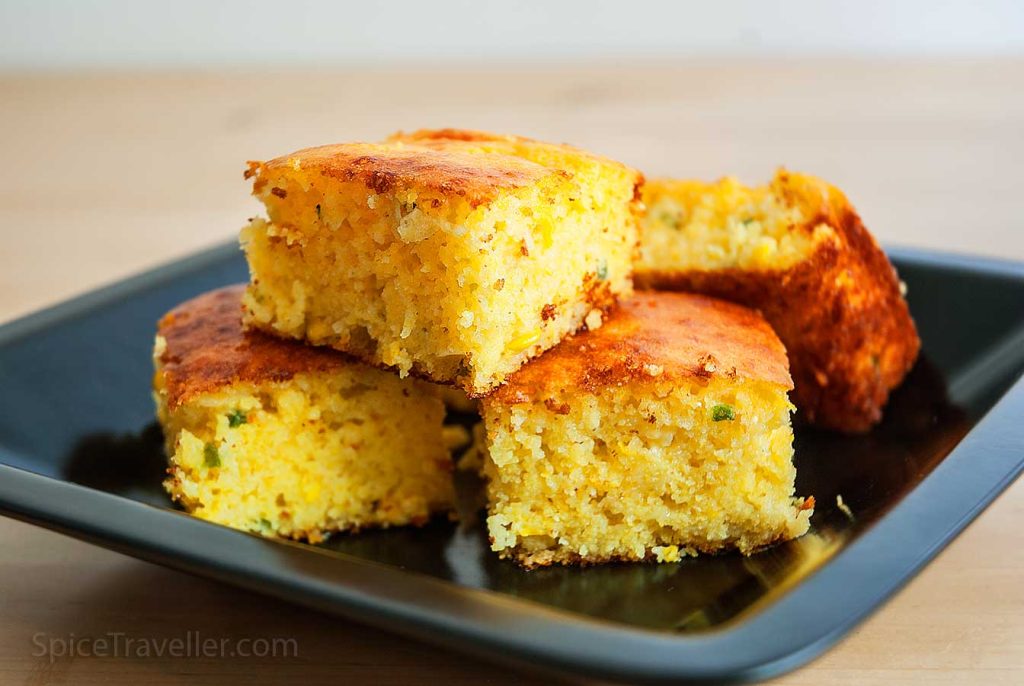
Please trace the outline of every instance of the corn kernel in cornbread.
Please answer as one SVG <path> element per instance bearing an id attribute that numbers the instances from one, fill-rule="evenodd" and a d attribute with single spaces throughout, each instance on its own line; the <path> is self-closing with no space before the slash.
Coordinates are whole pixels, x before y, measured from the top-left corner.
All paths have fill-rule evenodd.
<path id="1" fill-rule="evenodd" d="M 583 326 L 585 319 L 632 292 L 632 264 L 637 250 L 637 171 L 567 146 L 545 144 L 516 137 L 447 130 L 397 135 L 381 144 L 343 144 L 303 150 L 250 168 L 255 194 L 266 206 L 268 219 L 255 219 L 241 234 L 253 279 L 246 298 L 247 324 L 278 335 L 333 347 L 371 363 L 457 385 L 474 396 L 493 388 L 523 363 Z"/>
<path id="2" fill-rule="evenodd" d="M 645 185 L 642 253 L 635 277 L 640 287 L 698 292 L 730 300 L 760 310 L 775 329 L 787 348 L 795 384 L 793 399 L 799 410 L 797 417 L 820 426 L 851 432 L 865 431 L 878 421 L 891 389 L 899 384 L 915 361 L 920 343 L 895 271 L 840 190 L 814 177 L 780 170 L 767 186 L 747 187 L 728 177 L 718 182 L 655 180 Z"/>
<path id="3" fill-rule="evenodd" d="M 307 347 L 254 332 L 243 332 L 241 318 L 244 285 L 209 292 L 174 309 L 160 321 L 154 358 L 157 370 L 154 382 L 159 419 L 165 431 L 170 467 L 165 485 L 172 497 L 197 517 L 244 530 L 317 542 L 333 531 L 426 522 L 433 513 L 452 510 L 451 459 L 443 430 L 444 406 L 432 386 L 357 363 L 334 351 Z"/>
<path id="4" fill-rule="evenodd" d="M 599 329 L 575 335 L 522 368 L 506 384 L 481 401 L 488 446 L 484 469 L 488 482 L 489 516 L 487 522 L 493 550 L 526 566 L 651 559 L 668 562 L 684 556 L 735 548 L 746 554 L 767 545 L 801 535 L 808 529 L 812 501 L 794 497 L 793 437 L 787 393 L 791 385 L 784 348 L 764 319 L 749 309 L 703 296 L 671 293 L 645 293 L 623 304 Z"/>

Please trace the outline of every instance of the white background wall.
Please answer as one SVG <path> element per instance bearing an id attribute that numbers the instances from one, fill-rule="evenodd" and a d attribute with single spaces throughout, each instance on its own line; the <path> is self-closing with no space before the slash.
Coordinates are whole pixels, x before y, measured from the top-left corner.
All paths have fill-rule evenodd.
<path id="1" fill-rule="evenodd" d="M 318 63 L 488 59 L 501 60 L 602 57 L 853 55 L 930 55 L 982 56 L 1024 53 L 1024 0 L 957 1 L 929 0 L 794 0 L 787 2 L 748 0 L 670 2 L 663 0 L 564 0 L 504 0 L 497 2 L 458 0 L 319 2 L 312 0 L 164 0 L 155 3 L 126 0 L 0 0 L 0 69 L 60 69 L 64 68 L 289 65 Z"/>

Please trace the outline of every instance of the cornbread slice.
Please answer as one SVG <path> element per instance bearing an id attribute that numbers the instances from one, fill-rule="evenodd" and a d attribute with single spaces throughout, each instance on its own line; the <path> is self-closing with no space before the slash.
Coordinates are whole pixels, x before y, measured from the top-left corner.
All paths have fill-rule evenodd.
<path id="1" fill-rule="evenodd" d="M 475 396 L 493 388 L 528 359 L 555 345 L 567 335 L 632 291 L 632 264 L 636 254 L 639 173 L 622 165 L 567 146 L 475 132 L 443 130 L 395 136 L 380 144 L 353 143 L 307 149 L 264 163 L 251 163 L 247 176 L 254 177 L 254 194 L 265 204 L 269 219 L 255 219 L 241 234 L 253 281 L 245 299 L 249 325 L 272 333 L 342 350 L 370 363 L 454 384 Z"/>
<path id="2" fill-rule="evenodd" d="M 173 498 L 198 517 L 239 529 L 318 542 L 329 532 L 367 527 L 425 523 L 431 514 L 453 508 L 452 465 L 443 429 L 444 405 L 428 383 L 399 377 L 359 363 L 331 350 L 311 348 L 256 332 L 243 332 L 241 321 L 243 285 L 210 292 L 175 308 L 160 321 L 156 341 L 154 386 L 158 417 L 164 429 L 170 465 L 165 486 Z"/>
<path id="3" fill-rule="evenodd" d="M 487 522 L 493 550 L 526 566 L 648 559 L 674 561 L 685 555 L 735 548 L 746 554 L 772 543 L 798 536 L 807 531 L 813 499 L 794 498 L 793 437 L 787 391 L 791 385 L 784 348 L 767 323 L 755 312 L 734 304 L 691 294 L 651 293 L 637 295 L 607 319 L 601 328 L 576 335 L 523 367 L 507 383 L 481 402 L 487 442 L 484 472 L 488 480 L 489 515 Z"/>
<path id="4" fill-rule="evenodd" d="M 879 420 L 890 391 L 901 382 L 916 359 L 920 343 L 895 271 L 841 191 L 817 178 L 780 170 L 768 186 L 745 187 L 730 177 L 712 184 L 695 181 L 656 180 L 646 184 L 643 195 L 647 210 L 643 223 L 643 244 L 636 277 L 640 287 L 699 292 L 730 300 L 760 310 L 778 333 L 788 352 L 795 384 L 793 399 L 800 412 L 797 416 L 819 426 L 850 432 L 866 431 Z"/>

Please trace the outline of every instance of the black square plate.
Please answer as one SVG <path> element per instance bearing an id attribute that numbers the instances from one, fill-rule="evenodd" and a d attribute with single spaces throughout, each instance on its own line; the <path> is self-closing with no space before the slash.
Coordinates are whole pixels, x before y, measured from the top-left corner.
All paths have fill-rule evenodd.
<path id="1" fill-rule="evenodd" d="M 335 537 L 323 546 L 275 542 L 197 520 L 175 510 L 159 488 L 164 466 L 150 395 L 150 352 L 156 319 L 175 304 L 204 290 L 247 278 L 244 261 L 235 246 L 225 246 L 0 327 L 0 512 L 138 557 L 249 588 L 491 658 L 552 672 L 636 682 L 731 680 L 766 677 L 801 664 L 827 648 L 917 572 L 1021 472 L 1024 461 L 1024 333 L 1024 265 L 908 251 L 894 252 L 924 344 L 923 357 L 893 398 L 880 427 L 857 439 L 808 430 L 797 431 L 798 493 L 815 495 L 818 504 L 808 536 L 748 558 L 728 554 L 667 565 L 610 565 L 584 569 L 552 568 L 526 572 L 489 554 L 479 521 Z"/>

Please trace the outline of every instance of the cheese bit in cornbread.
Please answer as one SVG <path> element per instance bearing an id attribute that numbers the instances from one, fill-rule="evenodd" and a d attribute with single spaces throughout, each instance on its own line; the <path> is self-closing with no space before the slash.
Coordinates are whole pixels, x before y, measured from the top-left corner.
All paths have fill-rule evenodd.
<path id="1" fill-rule="evenodd" d="M 640 287 L 698 292 L 727 299 L 760 310 L 779 334 L 788 352 L 795 384 L 794 402 L 799 410 L 797 417 L 820 426 L 850 432 L 864 432 L 879 420 L 890 391 L 901 382 L 916 359 L 920 343 L 895 271 L 841 191 L 815 177 L 780 170 L 768 186 L 746 187 L 730 177 L 717 182 L 655 180 L 645 185 L 642 255 L 635 274 Z"/>
<path id="2" fill-rule="evenodd" d="M 241 321 L 243 285 L 209 292 L 174 309 L 159 322 L 155 353 L 155 398 L 170 461 L 165 488 L 189 513 L 210 521 L 266 535 L 320 541 L 328 532 L 369 527 L 425 523 L 432 514 L 453 509 L 452 464 L 443 429 L 444 406 L 431 384 L 404 378 L 355 362 L 335 351 L 311 348 L 256 332 L 243 332 Z"/>
<path id="3" fill-rule="evenodd" d="M 445 130 L 396 135 L 380 144 L 353 143 L 307 149 L 264 163 L 251 163 L 248 175 L 254 179 L 254 193 L 266 206 L 268 219 L 255 219 L 241 234 L 253 279 L 246 298 L 248 324 L 272 333 L 342 350 L 367 362 L 453 384 L 476 396 L 498 385 L 514 370 L 583 325 L 589 314 L 606 309 L 632 292 L 631 269 L 637 251 L 638 171 L 571 147 L 475 132 Z"/>
<path id="4" fill-rule="evenodd" d="M 793 437 L 787 393 L 791 385 L 784 348 L 767 323 L 756 313 L 740 306 L 698 295 L 647 292 L 636 296 L 607 318 L 601 328 L 574 336 L 517 371 L 506 384 L 481 402 L 487 440 L 484 471 L 488 481 L 489 516 L 487 522 L 493 550 L 526 566 L 632 560 L 674 561 L 684 556 L 735 548 L 746 554 L 806 532 L 813 500 L 794 497 Z"/>

